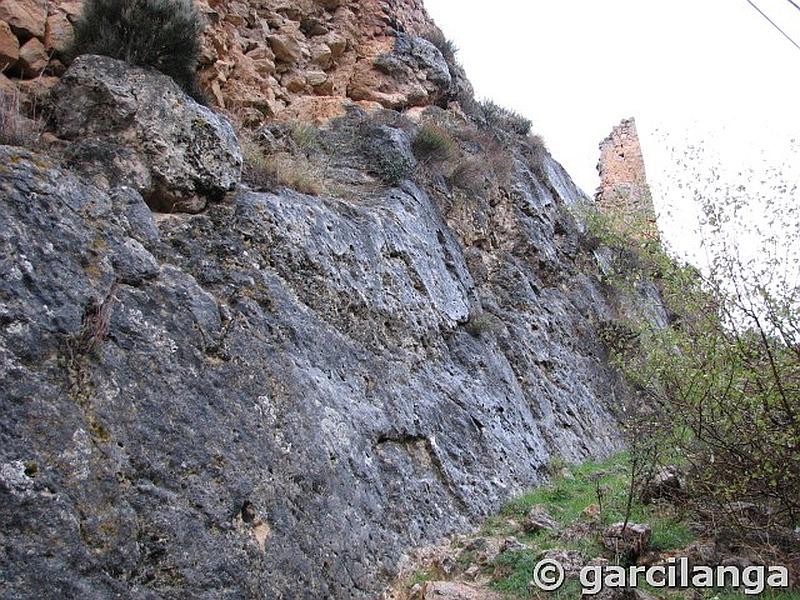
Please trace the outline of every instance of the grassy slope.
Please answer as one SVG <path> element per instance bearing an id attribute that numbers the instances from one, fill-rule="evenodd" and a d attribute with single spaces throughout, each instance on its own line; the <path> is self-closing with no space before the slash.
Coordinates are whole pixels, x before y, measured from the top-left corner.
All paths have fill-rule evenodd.
<path id="1" fill-rule="evenodd" d="M 510 599 L 580 599 L 580 587 L 577 581 L 569 581 L 556 593 L 545 594 L 534 591 L 529 585 L 533 568 L 543 551 L 554 548 L 580 551 L 587 559 L 602 556 L 603 551 L 594 534 L 564 538 L 563 531 L 576 531 L 589 520 L 584 511 L 590 506 L 599 507 L 597 489 L 601 489 L 603 509 L 599 517 L 603 525 L 624 521 L 628 487 L 627 456 L 623 454 L 601 463 L 589 463 L 575 467 L 555 467 L 552 483 L 515 500 L 498 515 L 487 520 L 479 535 L 483 537 L 514 537 L 530 549 L 501 553 L 492 564 L 484 567 L 482 573 L 489 578 L 489 586 Z M 695 540 L 686 516 L 670 506 L 646 505 L 634 502 L 630 522 L 648 523 L 652 528 L 651 550 L 661 552 L 682 549 Z M 562 527 L 562 533 L 544 531 L 531 535 L 520 532 L 520 523 L 532 507 L 541 504 Z M 720 600 L 742 600 L 755 597 L 731 592 L 707 593 L 704 598 Z M 800 592 L 785 592 L 764 594 L 758 597 L 773 600 L 800 600 Z M 683 599 L 693 598 L 690 593 L 648 590 L 658 598 Z M 421 583 L 435 578 L 432 570 L 420 570 L 410 583 Z M 472 557 L 468 551 L 463 551 L 456 559 L 462 570 L 470 565 Z"/>

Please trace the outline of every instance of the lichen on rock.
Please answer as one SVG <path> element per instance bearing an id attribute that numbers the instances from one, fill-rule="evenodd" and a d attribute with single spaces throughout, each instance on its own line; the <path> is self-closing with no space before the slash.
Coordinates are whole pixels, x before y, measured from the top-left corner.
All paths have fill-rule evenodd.
<path id="1" fill-rule="evenodd" d="M 110 58 L 88 55 L 77 58 L 61 79 L 53 95 L 56 132 L 62 139 L 79 141 L 80 145 L 72 151 L 72 161 L 80 165 L 82 153 L 89 160 L 102 159 L 115 165 L 115 170 L 141 193 L 154 211 L 161 212 L 200 212 L 209 201 L 220 201 L 225 194 L 234 190 L 241 177 L 242 155 L 233 127 L 225 118 L 191 99 L 168 77 L 149 69 L 134 67 Z M 101 153 L 90 151 L 89 143 L 117 146 L 120 150 Z"/>

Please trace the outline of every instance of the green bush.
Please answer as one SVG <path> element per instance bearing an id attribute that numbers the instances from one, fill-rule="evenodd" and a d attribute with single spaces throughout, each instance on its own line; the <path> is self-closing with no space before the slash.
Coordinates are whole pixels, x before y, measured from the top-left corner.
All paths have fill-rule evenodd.
<path id="1" fill-rule="evenodd" d="M 386 185 L 396 186 L 406 179 L 409 178 L 414 171 L 414 165 L 401 157 L 394 159 L 383 155 L 373 157 L 372 163 L 372 167 L 374 171 Z"/>
<path id="2" fill-rule="evenodd" d="M 196 82 L 195 73 L 201 46 L 202 19 L 192 0 L 87 0 L 80 17 L 75 26 L 75 39 L 69 54 L 73 58 L 79 55 L 92 54 L 102 55 L 125 61 L 133 65 L 152 67 L 171 77 L 188 93 L 203 103 L 205 99 Z"/>
<path id="3" fill-rule="evenodd" d="M 607 251 L 606 278 L 628 312 L 603 335 L 614 360 L 643 399 L 628 411 L 631 439 L 648 440 L 646 461 L 654 464 L 683 463 L 689 502 L 702 514 L 714 514 L 716 523 L 740 519 L 731 508 L 738 502 L 752 503 L 770 517 L 770 526 L 797 527 L 800 522 L 800 461 L 800 349 L 797 322 L 797 297 L 792 288 L 769 290 L 767 277 L 742 264 L 735 249 L 718 249 L 706 244 L 713 263 L 709 273 L 676 262 L 662 247 L 646 221 L 626 215 L 590 213 L 586 220 L 589 231 Z M 639 290 L 641 281 L 655 281 L 672 321 L 666 325 L 653 321 Z M 764 253 L 765 261 L 775 272 L 795 274 L 777 256 Z M 724 205 L 717 209 L 724 215 L 734 209 Z M 790 238 L 786 246 L 796 246 L 797 238 Z"/>

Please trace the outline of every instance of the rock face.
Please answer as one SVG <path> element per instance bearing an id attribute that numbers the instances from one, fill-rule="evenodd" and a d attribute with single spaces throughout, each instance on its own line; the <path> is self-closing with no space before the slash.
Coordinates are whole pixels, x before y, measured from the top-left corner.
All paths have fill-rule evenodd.
<path id="1" fill-rule="evenodd" d="M 509 194 L 470 218 L 492 233 L 480 239 L 463 216 L 445 219 L 441 207 L 410 181 L 347 201 L 298 194 L 241 192 L 198 215 L 153 216 L 141 196 L 127 185 L 92 185 L 43 156 L 0 146 L 0 411 L 0 525 L 2 529 L 0 596 L 56 598 L 374 598 L 391 577 L 404 550 L 465 528 L 540 480 L 553 453 L 572 460 L 608 454 L 621 446 L 613 410 L 621 389 L 591 323 L 609 318 L 610 310 L 596 280 L 577 269 L 578 230 L 562 207 L 582 197 L 558 164 L 547 158 L 538 180 L 518 155 Z M 97 95 L 80 99 L 90 112 L 97 98 L 127 98 L 124 84 L 109 97 L 101 84 Z M 470 326 L 482 311 L 501 325 L 490 330 Z M 79 136 L 86 122 L 64 123 Z M 126 123 L 140 119 L 132 101 Z"/>
<path id="2" fill-rule="evenodd" d="M 44 37 L 47 12 L 47 0 L 4 0 L 0 6 L 0 19 L 8 24 L 18 36 L 25 38 L 35 37 L 40 38 Z"/>
<path id="3" fill-rule="evenodd" d="M 4 70 L 10 66 L 16 63 L 19 57 L 20 44 L 17 38 L 13 33 L 9 25 L 4 21 L 0 21 L 0 70 Z"/>
<path id="4" fill-rule="evenodd" d="M 217 201 L 235 188 L 241 178 L 242 154 L 233 127 L 225 118 L 198 104 L 183 93 L 172 79 L 152 70 L 131 67 L 120 61 L 100 56 L 84 56 L 76 59 L 60 81 L 54 95 L 54 116 L 57 134 L 65 140 L 79 140 L 79 146 L 71 150 L 75 163 L 99 159 L 104 163 L 113 164 L 119 178 L 142 194 L 153 210 L 160 212 L 200 212 L 208 200 Z"/>
<path id="5" fill-rule="evenodd" d="M 419 0 L 402 0 L 390 3 L 377 0 L 312 1 L 256 0 L 197 0 L 197 4 L 207 23 L 198 74 L 199 80 L 216 106 L 230 110 L 242 123 L 255 124 L 266 118 L 313 120 L 341 116 L 347 106 L 403 108 L 436 104 L 446 105 L 464 91 L 468 96 L 471 89 L 462 69 L 453 61 L 447 62 L 436 47 L 421 37 L 437 30 Z M 15 78 L 32 79 L 44 71 L 46 76 L 60 76 L 64 70 L 65 52 L 73 36 L 73 26 L 83 4 L 82 0 L 4 0 L 0 6 L 0 66 Z M 17 49 L 32 39 L 37 40 L 27 51 L 37 50 L 35 65 L 20 63 Z M 37 52 L 41 43 L 46 53 Z"/>
<path id="6" fill-rule="evenodd" d="M 379 55 L 372 63 L 361 62 L 357 68 L 348 90 L 349 97 L 356 100 L 374 101 L 388 108 L 401 109 L 417 106 L 427 106 L 446 96 L 452 84 L 452 77 L 447 64 L 441 52 L 430 42 L 421 38 L 398 34 L 392 51 Z"/>
<path id="7" fill-rule="evenodd" d="M 601 537 L 601 542 L 605 548 L 619 556 L 623 556 L 629 559 L 635 559 L 641 555 L 648 547 L 651 538 L 652 530 L 650 526 L 645 524 L 627 523 L 618 523 L 610 526 L 604 531 Z"/>
<path id="8" fill-rule="evenodd" d="M 0 145 L 0 528 L 0 598 L 298 598 L 375 599 L 407 550 L 469 527 L 542 479 L 553 455 L 574 461 L 606 455 L 622 447 L 615 413 L 627 391 L 610 365 L 597 330 L 621 305 L 599 283 L 590 253 L 567 207 L 586 199 L 559 165 L 521 137 L 468 120 L 453 102 L 471 89 L 460 68 L 422 35 L 433 26 L 419 3 L 336 0 L 200 2 L 209 21 L 200 76 L 219 104 L 261 127 L 257 133 L 280 153 L 293 135 L 287 119 L 328 122 L 307 145 L 326 148 L 325 167 L 343 192 L 338 199 L 278 189 L 270 194 L 238 187 L 242 156 L 229 121 L 190 100 L 168 77 L 101 57 L 83 56 L 66 69 L 59 61 L 81 2 L 22 0 L 0 3 L 0 59 L 10 66 L 0 85 L 20 89 L 25 98 L 44 98 L 53 87 L 52 157 Z M 414 122 L 395 111 L 412 108 L 417 119 L 435 118 L 451 124 L 469 168 L 457 182 L 414 156 Z M 42 78 L 30 79 L 39 49 L 55 53 Z M 312 165 L 309 149 L 295 166 Z"/>

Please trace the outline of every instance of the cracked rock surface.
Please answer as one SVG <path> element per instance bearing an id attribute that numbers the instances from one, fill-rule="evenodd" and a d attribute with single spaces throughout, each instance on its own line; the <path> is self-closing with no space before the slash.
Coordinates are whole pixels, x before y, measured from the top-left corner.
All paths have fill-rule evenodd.
<path id="1" fill-rule="evenodd" d="M 539 482 L 552 455 L 574 460 L 607 454 L 621 447 L 613 411 L 621 392 L 592 325 L 612 312 L 596 280 L 575 268 L 577 229 L 561 212 L 581 195 L 558 165 L 547 158 L 543 185 L 521 166 L 515 190 L 494 210 L 503 215 L 497 244 L 470 245 L 425 192 L 408 181 L 346 201 L 289 192 L 257 193 L 244 190 L 196 215 L 153 215 L 135 189 L 94 187 L 43 156 L 0 145 L 0 528 L 0 596 L 8 598 L 377 598 L 406 549 L 467 529 L 511 497 Z M 478 310 L 493 314 L 497 328 L 470 327 Z"/>
<path id="2" fill-rule="evenodd" d="M 130 66 L 123 62 L 103 56 L 85 55 L 77 58 L 58 83 L 53 96 L 56 131 L 61 139 L 79 141 L 70 148 L 71 160 L 78 167 L 87 165 L 87 174 L 94 175 L 98 170 L 114 183 L 126 184 L 142 194 L 149 205 L 159 212 L 200 212 L 209 201 L 219 201 L 227 193 L 233 191 L 241 178 L 242 154 L 233 128 L 226 118 L 199 104 L 186 95 L 171 78 L 151 69 Z"/>

